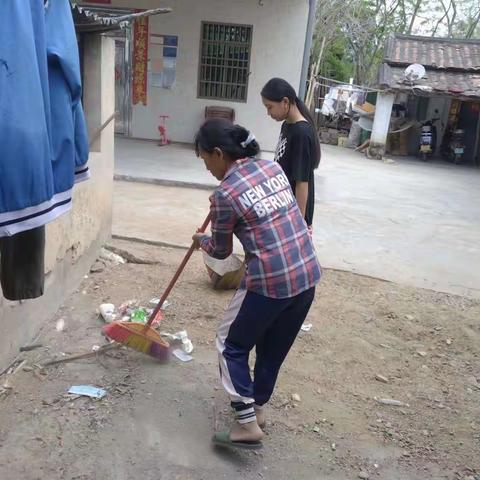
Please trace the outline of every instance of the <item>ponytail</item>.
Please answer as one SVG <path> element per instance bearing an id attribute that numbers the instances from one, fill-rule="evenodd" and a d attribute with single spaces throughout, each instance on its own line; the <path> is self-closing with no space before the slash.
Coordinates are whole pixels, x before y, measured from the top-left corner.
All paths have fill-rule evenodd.
<path id="1" fill-rule="evenodd" d="M 314 119 L 306 105 L 297 95 L 295 90 L 286 80 L 279 78 L 273 78 L 264 86 L 261 92 L 262 97 L 272 102 L 280 102 L 285 98 L 289 99 L 290 104 L 295 104 L 304 118 L 310 123 L 314 131 L 314 169 L 318 168 L 320 162 L 321 154 L 320 143 Z"/>
<path id="2" fill-rule="evenodd" d="M 296 95 L 295 102 L 297 107 L 300 112 L 305 119 L 311 124 L 314 131 L 315 152 L 314 163 L 314 169 L 318 168 L 321 158 L 321 149 L 320 144 L 319 137 L 316 130 L 316 125 L 313 117 L 310 111 L 304 102 Z"/>

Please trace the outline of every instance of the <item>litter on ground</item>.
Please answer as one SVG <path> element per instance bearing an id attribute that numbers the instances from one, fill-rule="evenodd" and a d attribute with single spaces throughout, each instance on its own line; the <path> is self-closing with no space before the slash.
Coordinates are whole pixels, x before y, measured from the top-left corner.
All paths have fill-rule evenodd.
<path id="1" fill-rule="evenodd" d="M 174 356 L 183 362 L 189 362 L 193 360 L 193 357 L 189 355 L 182 350 L 178 349 L 176 349 L 172 352 Z"/>
<path id="2" fill-rule="evenodd" d="M 103 398 L 106 394 L 105 390 L 94 386 L 86 385 L 79 385 L 77 386 L 72 386 L 68 391 L 69 394 L 79 395 L 99 399 Z"/>
<path id="3" fill-rule="evenodd" d="M 183 351 L 188 354 L 192 353 L 194 348 L 192 343 L 189 338 L 186 330 L 182 330 L 174 334 L 171 334 L 167 332 L 161 332 L 160 335 L 171 341 L 177 342 L 181 342 L 182 344 Z"/>

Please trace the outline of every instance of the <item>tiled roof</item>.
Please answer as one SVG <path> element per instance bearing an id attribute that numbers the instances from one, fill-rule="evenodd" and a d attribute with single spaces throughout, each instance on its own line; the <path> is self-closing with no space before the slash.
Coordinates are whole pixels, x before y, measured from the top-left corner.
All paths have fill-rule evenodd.
<path id="1" fill-rule="evenodd" d="M 463 40 L 409 36 L 396 34 L 389 37 L 386 46 L 384 59 L 379 71 L 378 83 L 380 88 L 428 94 L 447 95 L 467 99 L 480 99 L 480 40 Z M 406 67 L 414 63 L 421 63 L 426 69 L 425 77 L 413 83 L 405 80 L 404 72 Z"/>
<path id="2" fill-rule="evenodd" d="M 480 40 L 467 40 L 425 37 L 401 35 L 397 34 L 391 36 L 387 42 L 384 61 L 391 65 L 403 65 L 407 66 L 413 63 L 420 63 L 428 69 L 450 69 L 460 71 L 480 71 Z"/>
<path id="3" fill-rule="evenodd" d="M 379 87 L 389 89 L 415 91 L 416 93 L 433 94 L 441 94 L 462 97 L 472 99 L 476 99 L 480 98 L 480 71 L 477 72 L 465 73 L 441 70 L 427 70 L 425 77 L 423 79 L 415 81 L 414 85 L 405 81 L 404 75 L 405 67 L 393 67 L 386 64 L 382 64 L 379 75 Z"/>

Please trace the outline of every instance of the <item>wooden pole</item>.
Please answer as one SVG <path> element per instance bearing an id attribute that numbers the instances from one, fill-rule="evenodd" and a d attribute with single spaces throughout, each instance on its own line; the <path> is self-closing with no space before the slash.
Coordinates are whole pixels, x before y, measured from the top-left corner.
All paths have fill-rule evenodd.
<path id="1" fill-rule="evenodd" d="M 309 86 L 307 94 L 306 103 L 307 107 L 312 110 L 313 97 L 314 93 L 314 83 L 315 79 L 319 72 L 321 63 L 322 61 L 326 43 L 326 37 L 322 37 L 322 42 L 317 60 L 311 73 Z"/>
<path id="2" fill-rule="evenodd" d="M 59 364 L 72 362 L 81 359 L 93 357 L 104 353 L 110 350 L 116 349 L 121 347 L 123 345 L 116 343 L 112 343 L 100 347 L 98 350 L 81 354 L 75 355 L 58 359 L 49 360 L 42 364 L 40 364 L 42 368 L 48 366 Z"/>
<path id="3" fill-rule="evenodd" d="M 111 122 L 114 119 L 118 112 L 114 112 L 95 132 L 91 138 L 89 144 L 90 148 L 92 146 L 95 141 L 99 138 L 101 133 Z"/>

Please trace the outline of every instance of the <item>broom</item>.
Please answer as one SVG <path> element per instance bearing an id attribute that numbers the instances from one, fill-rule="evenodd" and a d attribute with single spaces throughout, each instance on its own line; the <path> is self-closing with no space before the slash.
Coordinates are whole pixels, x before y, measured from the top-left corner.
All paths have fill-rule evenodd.
<path id="1" fill-rule="evenodd" d="M 145 353 L 159 360 L 164 361 L 168 360 L 170 344 L 164 340 L 155 329 L 151 327 L 152 324 L 187 263 L 195 250 L 194 243 L 192 243 L 184 258 L 145 325 L 133 322 L 119 321 L 113 322 L 103 327 L 102 332 L 110 339 L 143 353 Z M 211 214 L 209 214 L 198 232 L 203 234 L 211 220 Z"/>

